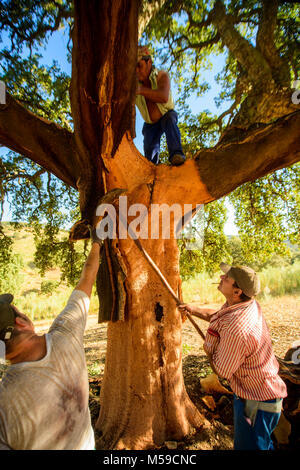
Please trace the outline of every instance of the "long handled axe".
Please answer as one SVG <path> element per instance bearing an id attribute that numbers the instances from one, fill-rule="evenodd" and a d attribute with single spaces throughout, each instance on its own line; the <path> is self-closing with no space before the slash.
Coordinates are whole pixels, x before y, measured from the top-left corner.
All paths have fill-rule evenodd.
<path id="1" fill-rule="evenodd" d="M 136 235 L 131 228 L 124 219 L 120 211 L 119 212 L 119 219 L 135 244 L 141 253 L 159 277 L 164 285 L 178 305 L 182 305 L 184 304 L 178 297 L 156 264 L 141 244 L 140 240 L 136 238 Z M 121 189 L 117 188 L 107 192 L 100 200 L 98 204 L 112 204 L 116 203 L 119 197 L 128 191 L 125 189 Z M 87 233 L 85 238 L 89 238 L 88 221 L 84 220 L 79 222 L 73 226 L 73 231 L 72 235 L 73 242 L 77 238 L 74 233 L 75 232 L 74 228 L 81 232 L 82 232 L 82 227 Z M 187 311 L 186 315 L 204 341 L 205 335 L 191 316 Z M 99 224 L 103 216 L 95 217 L 93 225 L 94 227 Z"/>
<path id="2" fill-rule="evenodd" d="M 182 305 L 184 304 L 178 297 L 156 264 L 142 245 L 140 241 L 136 236 L 136 235 L 131 228 L 124 219 L 122 215 L 119 210 L 119 219 L 125 228 L 139 250 L 155 272 L 159 277 L 164 285 L 178 305 Z M 205 339 L 205 335 L 191 316 L 187 311 L 186 316 L 193 325 L 204 341 Z"/>

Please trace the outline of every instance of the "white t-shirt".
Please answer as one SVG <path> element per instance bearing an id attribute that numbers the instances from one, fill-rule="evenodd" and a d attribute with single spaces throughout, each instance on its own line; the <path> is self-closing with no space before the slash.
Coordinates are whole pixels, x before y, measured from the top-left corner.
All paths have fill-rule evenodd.
<path id="1" fill-rule="evenodd" d="M 92 427 L 88 403 L 89 395 L 88 377 L 83 342 L 83 338 L 90 301 L 88 296 L 82 291 L 74 290 L 65 308 L 54 321 L 46 337 L 47 352 L 45 357 L 38 361 L 18 363 L 10 366 L 0 383 L 0 449 L 29 450 L 91 450 L 95 448 L 94 435 Z"/>

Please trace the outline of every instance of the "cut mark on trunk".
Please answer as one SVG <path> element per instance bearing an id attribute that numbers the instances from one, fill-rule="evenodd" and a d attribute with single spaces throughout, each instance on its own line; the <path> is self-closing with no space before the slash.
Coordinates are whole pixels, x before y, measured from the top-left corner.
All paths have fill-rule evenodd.
<path id="1" fill-rule="evenodd" d="M 155 311 L 156 321 L 161 322 L 163 315 L 163 308 L 158 301 L 155 306 Z"/>
<path id="2" fill-rule="evenodd" d="M 147 186 L 149 190 L 150 196 L 150 200 L 149 204 L 153 203 L 152 202 L 153 193 L 154 189 L 155 181 L 155 177 L 152 182 L 153 183 L 148 183 Z"/>

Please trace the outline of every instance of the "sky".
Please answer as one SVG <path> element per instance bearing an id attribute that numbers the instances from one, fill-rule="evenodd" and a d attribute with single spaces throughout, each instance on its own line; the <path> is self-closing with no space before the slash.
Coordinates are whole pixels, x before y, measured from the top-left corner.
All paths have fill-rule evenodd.
<path id="1" fill-rule="evenodd" d="M 210 84 L 211 88 L 200 97 L 190 97 L 189 104 L 192 112 L 196 114 L 208 108 L 213 113 L 219 114 L 224 110 L 221 108 L 217 108 L 214 101 L 214 97 L 218 95 L 220 88 L 218 84 L 212 79 L 217 73 L 221 71 L 224 65 L 224 59 L 221 57 L 212 59 L 213 70 L 203 71 L 202 78 Z M 68 35 L 66 30 L 61 29 L 53 34 L 49 39 L 46 49 L 38 50 L 43 56 L 45 64 L 52 64 L 52 60 L 57 60 L 63 71 L 71 75 L 71 65 L 67 60 L 67 49 Z M 143 142 L 142 131 L 143 121 L 138 110 L 136 111 L 136 137 L 134 142 L 139 151 L 143 154 Z M 238 235 L 238 230 L 234 223 L 234 211 L 232 206 L 228 203 L 227 207 L 228 211 L 228 219 L 225 225 L 225 231 L 226 235 Z M 10 220 L 9 204 L 4 204 L 4 215 L 3 220 Z M 175 110 L 176 108 L 176 88 L 171 80 L 172 91 L 175 101 Z M 6 152 L 6 148 L 0 147 L 0 155 Z M 3 37 L 4 41 L 5 44 L 5 37 Z"/>

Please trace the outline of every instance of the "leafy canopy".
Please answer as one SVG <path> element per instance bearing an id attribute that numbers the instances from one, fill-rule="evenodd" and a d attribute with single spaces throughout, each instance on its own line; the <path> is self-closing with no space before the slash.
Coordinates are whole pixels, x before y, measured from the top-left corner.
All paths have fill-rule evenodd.
<path id="1" fill-rule="evenodd" d="M 169 70 L 176 87 L 178 98 L 176 107 L 180 115 L 180 128 L 185 152 L 190 159 L 201 148 L 214 146 L 229 126 L 258 123 L 263 115 L 264 88 L 257 83 L 268 86 L 268 80 L 275 85 L 269 91 L 278 106 L 269 106 L 268 120 L 276 119 L 276 113 L 287 113 L 289 103 L 283 90 L 292 89 L 292 83 L 297 77 L 297 65 L 299 61 L 299 30 L 300 7 L 292 2 L 271 2 L 248 0 L 217 1 L 187 0 L 167 0 L 159 13 L 150 21 L 141 41 L 151 43 L 158 63 Z M 0 80 L 4 81 L 9 93 L 31 111 L 72 131 L 73 126 L 68 92 L 71 78 L 57 60 L 45 61 L 44 55 L 49 39 L 53 35 L 59 38 L 63 34 L 69 38 L 65 52 L 66 59 L 71 62 L 73 13 L 71 1 L 6 0 L 0 3 Z M 245 262 L 266 261 L 275 253 L 287 253 L 286 241 L 299 243 L 299 164 L 254 182 L 243 185 L 226 198 L 207 205 L 205 209 L 203 249 L 194 252 L 185 250 L 185 240 L 180 242 L 182 276 L 187 277 L 204 269 L 214 272 L 221 260 L 232 261 L 232 248 L 224 234 L 226 215 L 226 200 L 234 205 L 240 235 L 242 255 Z M 40 167 L 22 156 L 2 148 L 0 152 L 0 182 L 2 217 L 5 200 L 9 202 L 13 220 L 27 222 L 34 228 L 36 241 L 36 262 L 41 272 L 55 265 L 61 266 L 65 279 L 75 283 L 83 252 L 69 245 L 66 236 L 62 238 L 59 229 L 70 225 L 79 218 L 77 193 Z M 215 96 L 215 103 L 220 112 L 204 109 L 192 112 L 190 103 L 206 93 L 215 83 L 221 87 L 220 93 Z M 212 71 L 212 62 L 218 56 L 224 61 L 223 70 L 210 80 L 203 80 L 203 71 Z M 2 259 L 9 259 L 12 255 L 8 240 L 2 232 L 0 239 L 0 249 L 6 254 Z M 265 75 L 260 75 L 258 83 L 255 70 L 265 70 Z M 239 46 L 250 54 L 239 56 Z"/>

